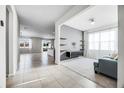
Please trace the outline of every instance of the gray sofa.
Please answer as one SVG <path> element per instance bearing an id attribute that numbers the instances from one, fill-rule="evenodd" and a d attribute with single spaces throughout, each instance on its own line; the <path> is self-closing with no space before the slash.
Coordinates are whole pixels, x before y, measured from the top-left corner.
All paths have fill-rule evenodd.
<path id="1" fill-rule="evenodd" d="M 98 62 L 94 62 L 94 69 L 95 73 L 101 73 L 108 76 L 113 78 L 116 79 L 117 79 L 117 60 L 116 60 L 109 58 L 101 58 L 103 59 L 99 59 Z"/>

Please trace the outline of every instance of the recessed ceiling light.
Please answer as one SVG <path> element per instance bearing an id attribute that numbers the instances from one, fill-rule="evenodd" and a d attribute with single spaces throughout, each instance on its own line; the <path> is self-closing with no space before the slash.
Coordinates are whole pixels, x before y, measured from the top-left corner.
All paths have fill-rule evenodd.
<path id="1" fill-rule="evenodd" d="M 94 18 L 90 18 L 90 20 L 89 18 L 90 24 L 95 24 L 95 22 Z"/>

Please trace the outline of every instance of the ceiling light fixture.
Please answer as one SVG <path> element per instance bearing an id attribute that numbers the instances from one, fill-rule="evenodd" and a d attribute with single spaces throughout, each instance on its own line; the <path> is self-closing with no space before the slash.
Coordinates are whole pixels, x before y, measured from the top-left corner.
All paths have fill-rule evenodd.
<path id="1" fill-rule="evenodd" d="M 90 18 L 89 20 L 92 25 L 96 23 L 95 22 L 94 18 Z"/>

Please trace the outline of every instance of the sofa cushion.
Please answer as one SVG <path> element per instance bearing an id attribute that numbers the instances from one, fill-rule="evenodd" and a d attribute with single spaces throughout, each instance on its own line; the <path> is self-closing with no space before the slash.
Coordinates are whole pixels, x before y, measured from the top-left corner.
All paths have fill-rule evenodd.
<path id="1" fill-rule="evenodd" d="M 116 60 L 118 60 L 118 55 L 115 57 L 113 58 Z"/>

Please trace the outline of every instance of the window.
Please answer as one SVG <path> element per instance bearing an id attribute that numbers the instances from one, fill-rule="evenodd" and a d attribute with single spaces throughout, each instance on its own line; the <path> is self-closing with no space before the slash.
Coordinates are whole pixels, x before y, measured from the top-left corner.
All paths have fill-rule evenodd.
<path id="1" fill-rule="evenodd" d="M 92 33 L 94 34 L 89 34 L 89 49 L 92 50 L 98 50 L 99 48 L 99 33 Z"/>
<path id="2" fill-rule="evenodd" d="M 32 40 L 30 39 L 22 39 L 21 37 L 20 42 L 20 48 L 32 48 Z"/>
<path id="3" fill-rule="evenodd" d="M 106 30 L 102 31 L 89 33 L 89 50 L 113 50 L 111 51 L 117 50 L 117 29 L 109 29 L 111 30 Z"/>

